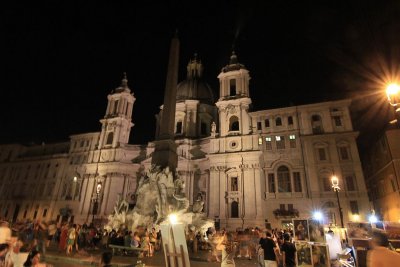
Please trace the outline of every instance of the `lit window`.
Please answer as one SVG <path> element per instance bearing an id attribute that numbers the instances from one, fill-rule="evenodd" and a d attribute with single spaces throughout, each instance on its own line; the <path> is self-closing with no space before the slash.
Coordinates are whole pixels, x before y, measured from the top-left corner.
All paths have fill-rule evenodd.
<path id="1" fill-rule="evenodd" d="M 271 137 L 267 137 L 265 138 L 266 144 L 266 150 L 272 150 L 272 139 Z"/>
<path id="2" fill-rule="evenodd" d="M 289 138 L 290 148 L 296 148 L 296 142 L 295 135 L 290 135 Z"/>
<path id="3" fill-rule="evenodd" d="M 263 141 L 262 137 L 259 137 L 258 140 L 258 144 L 261 145 L 262 145 Z"/>
<path id="4" fill-rule="evenodd" d="M 276 143 L 277 149 L 285 149 L 285 143 L 284 136 L 276 136 Z"/>

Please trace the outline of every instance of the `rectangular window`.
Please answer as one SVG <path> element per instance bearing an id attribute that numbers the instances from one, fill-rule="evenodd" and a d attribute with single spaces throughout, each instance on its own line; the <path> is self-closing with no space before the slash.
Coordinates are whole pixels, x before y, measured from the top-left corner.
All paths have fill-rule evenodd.
<path id="1" fill-rule="evenodd" d="M 265 126 L 266 128 L 270 127 L 270 123 L 269 119 L 265 119 L 264 124 L 265 122 Z"/>
<path id="2" fill-rule="evenodd" d="M 346 147 L 339 147 L 340 157 L 343 160 L 348 160 L 349 158 L 348 148 Z"/>
<path id="3" fill-rule="evenodd" d="M 352 214 L 359 214 L 359 210 L 357 201 L 350 201 L 350 207 Z"/>
<path id="4" fill-rule="evenodd" d="M 262 145 L 263 141 L 263 139 L 264 138 L 260 137 L 258 139 L 258 144 L 261 145 Z"/>
<path id="5" fill-rule="evenodd" d="M 280 210 L 285 210 L 285 204 L 280 204 Z"/>
<path id="6" fill-rule="evenodd" d="M 332 190 L 331 186 L 331 182 L 329 178 L 330 177 L 323 177 L 322 179 L 323 185 L 323 189 L 325 192 L 330 191 Z"/>
<path id="7" fill-rule="evenodd" d="M 347 190 L 350 191 L 354 191 L 356 190 L 353 176 L 347 176 L 346 178 L 346 182 Z"/>
<path id="8" fill-rule="evenodd" d="M 273 173 L 269 173 L 268 176 L 268 187 L 269 193 L 275 193 L 275 182 L 274 175 Z"/>
<path id="9" fill-rule="evenodd" d="M 230 96 L 236 96 L 236 81 L 235 79 L 231 79 L 230 82 Z"/>
<path id="10" fill-rule="evenodd" d="M 288 125 L 293 125 L 293 118 L 294 117 L 290 116 L 288 118 Z"/>
<path id="11" fill-rule="evenodd" d="M 262 128 L 262 126 L 261 122 L 257 122 L 257 130 L 261 130 Z"/>
<path id="12" fill-rule="evenodd" d="M 296 136 L 294 135 L 289 135 L 290 148 L 296 148 Z"/>
<path id="13" fill-rule="evenodd" d="M 294 191 L 297 192 L 302 192 L 301 178 L 300 173 L 301 172 L 293 172 L 294 186 Z"/>
<path id="14" fill-rule="evenodd" d="M 276 139 L 276 143 L 277 149 L 285 149 L 285 143 L 284 136 L 276 136 L 275 139 Z"/>
<path id="15" fill-rule="evenodd" d="M 325 148 L 318 148 L 318 150 L 319 160 L 324 161 L 326 160 L 326 155 Z"/>
<path id="16" fill-rule="evenodd" d="M 335 126 L 342 126 L 342 124 L 341 117 L 339 116 L 333 116 L 334 122 L 335 122 Z"/>
<path id="17" fill-rule="evenodd" d="M 289 211 L 293 211 L 293 208 L 294 210 L 293 204 L 288 204 L 288 209 Z"/>
<path id="18" fill-rule="evenodd" d="M 42 217 L 46 217 L 47 213 L 47 209 L 44 209 L 43 212 Z"/>
<path id="19" fill-rule="evenodd" d="M 265 138 L 266 144 L 266 150 L 272 150 L 272 139 L 271 137 L 267 137 Z"/>

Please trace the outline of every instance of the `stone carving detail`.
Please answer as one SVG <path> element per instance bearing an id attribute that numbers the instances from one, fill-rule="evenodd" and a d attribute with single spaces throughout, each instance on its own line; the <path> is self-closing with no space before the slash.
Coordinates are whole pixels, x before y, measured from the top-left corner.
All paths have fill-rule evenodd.
<path id="1" fill-rule="evenodd" d="M 162 170 L 159 166 L 153 165 L 147 170 L 146 174 L 141 177 L 135 194 L 136 204 L 133 210 L 125 210 L 125 206 L 126 200 L 118 200 L 114 209 L 114 213 L 108 216 L 109 221 L 107 225 L 108 230 L 126 227 L 134 231 L 139 226 L 150 228 L 158 225 L 167 219 L 168 215 L 172 213 L 177 214 L 181 222 L 187 226 L 203 232 L 214 225 L 213 221 L 208 219 L 203 212 L 204 201 L 200 200 L 196 201 L 191 209 L 189 202 L 184 193 L 185 187 L 184 181 L 178 176 L 174 176 L 168 167 Z"/>

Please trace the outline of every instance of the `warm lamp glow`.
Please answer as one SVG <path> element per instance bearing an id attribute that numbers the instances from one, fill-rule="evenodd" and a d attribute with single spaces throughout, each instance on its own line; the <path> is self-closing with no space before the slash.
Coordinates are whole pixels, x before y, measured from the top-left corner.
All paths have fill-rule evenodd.
<path id="1" fill-rule="evenodd" d="M 377 215 L 376 217 L 373 213 L 372 215 L 370 215 L 368 219 L 370 223 L 374 223 L 378 222 L 378 220 Z"/>
<path id="2" fill-rule="evenodd" d="M 396 83 L 391 83 L 387 86 L 386 91 L 386 93 L 389 101 L 391 105 L 396 106 L 400 104 L 400 86 Z"/>
<path id="3" fill-rule="evenodd" d="M 352 217 L 353 217 L 353 221 L 355 222 L 359 222 L 360 221 L 360 217 L 359 214 L 353 214 Z"/>
<path id="4" fill-rule="evenodd" d="M 399 93 L 400 91 L 400 86 L 398 84 L 392 83 L 387 86 L 386 91 L 387 95 L 394 95 Z"/>
<path id="5" fill-rule="evenodd" d="M 178 220 L 178 218 L 176 214 L 171 214 L 167 217 L 169 218 L 169 222 L 172 224 L 177 224 Z"/>
<path id="6" fill-rule="evenodd" d="M 74 183 L 75 182 L 77 182 L 77 177 L 75 175 L 73 178 Z"/>
<path id="7" fill-rule="evenodd" d="M 339 185 L 339 179 L 335 176 L 337 175 L 333 175 L 331 179 L 332 185 L 334 187 L 338 187 Z"/>

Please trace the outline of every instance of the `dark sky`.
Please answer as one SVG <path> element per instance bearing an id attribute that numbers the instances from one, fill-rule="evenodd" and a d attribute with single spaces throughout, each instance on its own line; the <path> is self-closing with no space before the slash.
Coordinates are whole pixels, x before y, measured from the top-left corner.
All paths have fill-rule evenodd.
<path id="1" fill-rule="evenodd" d="M 383 121 L 391 114 L 380 90 L 388 74 L 397 71 L 400 58 L 400 1 L 391 0 L 383 1 L 360 0 L 356 1 L 306 1 L 216 1 L 106 1 L 94 4 L 66 2 L 60 3 L 8 4 L 0 10 L 1 32 L 1 89 L 2 101 L 0 109 L 2 115 L 0 137 L 0 143 L 54 142 L 67 140 L 70 134 L 100 131 L 99 119 L 104 116 L 108 94 L 120 84 L 123 72 L 127 72 L 129 84 L 137 99 L 133 111 L 133 121 L 135 125 L 131 133 L 131 143 L 145 143 L 153 139 L 155 128 L 155 115 L 162 103 L 170 39 L 177 27 L 181 43 L 180 80 L 184 80 L 186 64 L 195 51 L 205 65 L 205 77 L 217 96 L 218 90 L 217 76 L 222 66 L 227 64 L 233 45 L 241 63 L 245 64 L 251 73 L 250 93 L 256 110 L 310 103 L 351 97 L 362 104 L 356 107 L 356 127 L 362 128 L 371 124 L 372 120 Z"/>

